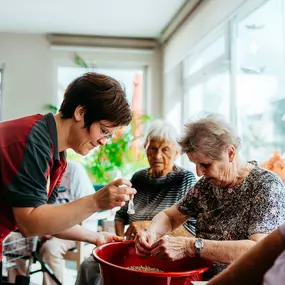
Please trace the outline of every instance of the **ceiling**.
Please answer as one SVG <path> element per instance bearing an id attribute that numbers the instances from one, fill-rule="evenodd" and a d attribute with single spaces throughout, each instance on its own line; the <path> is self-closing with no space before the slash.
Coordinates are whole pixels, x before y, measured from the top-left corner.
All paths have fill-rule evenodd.
<path id="1" fill-rule="evenodd" d="M 0 0 L 0 32 L 33 33 L 54 33 L 77 34 L 104 36 L 133 37 L 158 38 L 163 30 L 183 5 L 190 0 L 79 0 L 13 0 Z"/>

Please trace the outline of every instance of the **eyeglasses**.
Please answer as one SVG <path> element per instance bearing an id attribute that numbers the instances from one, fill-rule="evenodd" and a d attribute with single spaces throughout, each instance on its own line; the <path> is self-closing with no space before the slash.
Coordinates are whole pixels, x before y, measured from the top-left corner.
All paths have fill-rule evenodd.
<path id="1" fill-rule="evenodd" d="M 106 138 L 107 139 L 111 139 L 113 137 L 114 133 L 110 133 L 110 132 L 104 124 L 102 124 L 99 120 L 100 131 L 102 135 L 102 137 Z"/>

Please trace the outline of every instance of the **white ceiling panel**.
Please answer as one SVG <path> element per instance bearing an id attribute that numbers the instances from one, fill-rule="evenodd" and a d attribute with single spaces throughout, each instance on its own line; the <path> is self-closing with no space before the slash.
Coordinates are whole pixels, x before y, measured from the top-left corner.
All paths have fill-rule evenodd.
<path id="1" fill-rule="evenodd" d="M 162 31 L 185 2 L 185 0 L 79 0 L 0 0 L 0 32 L 35 33 L 60 33 L 73 34 L 96 35 L 128 37 L 146 37 L 157 38 Z"/>

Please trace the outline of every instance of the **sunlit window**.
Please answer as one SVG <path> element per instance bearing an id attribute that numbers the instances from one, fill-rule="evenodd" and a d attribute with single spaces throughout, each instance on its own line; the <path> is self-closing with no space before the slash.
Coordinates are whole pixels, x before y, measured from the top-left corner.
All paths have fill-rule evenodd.
<path id="1" fill-rule="evenodd" d="M 224 54 L 225 54 L 225 36 L 221 36 L 216 39 L 216 40 L 201 51 L 196 54 L 194 51 L 194 53 L 189 55 L 185 62 L 185 69 L 184 76 L 189 76 L 195 73 L 200 70 L 208 64 L 212 62 L 220 57 Z"/>
<path id="2" fill-rule="evenodd" d="M 142 145 L 143 132 L 145 113 L 143 93 L 144 74 L 142 69 L 129 69 L 97 68 L 92 71 L 110 76 L 118 80 L 122 85 L 126 92 L 127 98 L 131 105 L 133 113 L 133 121 L 129 126 L 123 129 L 119 129 L 112 139 L 110 139 L 104 147 L 98 148 L 84 157 L 80 156 L 69 150 L 68 155 L 69 158 L 78 160 L 86 166 L 92 181 L 98 184 L 104 184 L 120 177 L 131 178 L 135 171 L 147 166 L 147 164 Z M 58 100 L 58 108 L 63 98 L 64 92 L 69 83 L 86 72 L 86 68 L 76 67 L 58 67 L 58 90 L 57 94 Z"/>
<path id="3" fill-rule="evenodd" d="M 285 66 L 284 55 L 285 50 L 284 43 L 284 28 L 282 16 L 282 2 L 278 0 L 270 0 L 263 5 L 248 16 L 238 24 L 238 47 L 237 96 L 238 126 L 243 140 L 245 156 L 250 159 L 253 158 L 263 161 L 267 159 L 274 150 L 278 149 L 284 152 L 285 148 L 284 140 L 285 136 L 285 124 L 284 120 L 285 108 L 285 99 L 284 70 Z"/>
<path id="4" fill-rule="evenodd" d="M 139 109 L 144 112 L 143 91 L 143 70 L 137 69 L 130 69 L 96 68 L 96 72 L 110 76 L 116 79 L 121 82 L 125 89 L 127 95 L 128 101 L 132 104 L 133 108 Z M 58 90 L 57 94 L 58 100 L 58 104 L 60 104 L 63 98 L 64 91 L 68 85 L 71 81 L 85 73 L 86 69 L 79 67 L 58 67 Z"/>
<path id="5" fill-rule="evenodd" d="M 230 109 L 229 100 L 229 75 L 227 71 L 222 73 L 214 74 L 207 80 L 200 84 L 194 86 L 189 89 L 186 96 L 187 104 L 186 102 L 185 117 L 187 118 L 198 115 L 202 112 L 213 112 L 218 113 L 223 115 L 229 119 L 229 107 Z"/>

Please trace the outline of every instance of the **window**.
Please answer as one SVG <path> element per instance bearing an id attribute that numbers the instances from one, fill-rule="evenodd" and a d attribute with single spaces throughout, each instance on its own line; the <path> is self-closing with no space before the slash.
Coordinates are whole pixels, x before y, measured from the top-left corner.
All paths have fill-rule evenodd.
<path id="1" fill-rule="evenodd" d="M 191 55 L 184 61 L 184 88 L 185 92 L 184 97 L 185 102 L 184 107 L 184 122 L 188 120 L 188 118 L 201 112 L 214 112 L 222 114 L 228 118 L 229 118 L 229 112 L 230 108 L 229 97 L 230 90 L 229 85 L 229 63 L 227 58 L 226 43 L 226 39 L 224 32 L 224 28 L 219 32 L 219 36 L 213 39 L 212 42 L 202 49 L 195 56 Z"/>
<path id="2" fill-rule="evenodd" d="M 210 63 L 218 59 L 224 55 L 226 51 L 225 38 L 224 34 L 215 40 L 209 45 L 201 51 L 197 53 L 195 53 L 191 55 L 186 59 L 185 66 L 185 71 L 184 76 L 189 76 L 195 73 L 205 67 Z"/>
<path id="3" fill-rule="evenodd" d="M 215 38 L 217 29 L 213 30 L 212 35 L 208 35 L 196 46 L 203 46 L 203 49 L 194 47 L 184 61 L 183 76 L 184 93 L 183 116 L 183 122 L 187 121 L 190 117 L 202 111 L 219 113 L 231 120 L 241 136 L 243 148 L 242 152 L 246 159 L 256 159 L 260 164 L 268 159 L 275 150 L 285 153 L 285 34 L 285 0 L 254 0 L 247 3 L 233 14 L 232 18 L 224 23 L 220 28 L 219 36 Z M 188 162 L 183 164 L 188 166 Z M 211 37 L 212 41 L 208 42 Z"/>
<path id="4" fill-rule="evenodd" d="M 131 104 L 132 109 L 134 114 L 132 123 L 122 133 L 121 128 L 116 135 L 102 148 L 98 148 L 84 157 L 79 156 L 69 149 L 68 154 L 68 158 L 78 160 L 86 166 L 88 171 L 91 175 L 92 181 L 101 184 L 105 184 L 117 178 L 123 177 L 130 178 L 137 170 L 147 166 L 147 161 L 142 148 L 141 138 L 143 134 L 143 119 L 140 115 L 145 115 L 144 106 L 143 93 L 144 73 L 142 69 L 127 69 L 105 68 L 97 68 L 93 71 L 113 77 L 122 83 L 125 88 L 128 100 Z M 86 68 L 74 67 L 58 67 L 58 91 L 57 95 L 58 99 L 58 106 L 63 99 L 64 91 L 69 83 L 86 72 Z"/>
<path id="5" fill-rule="evenodd" d="M 191 116 L 196 115 L 201 112 L 213 112 L 222 114 L 226 117 L 229 118 L 229 81 L 229 73 L 226 71 L 220 73 L 214 74 L 200 84 L 190 87 L 186 95 L 185 114 L 185 118 L 189 118 Z"/>
<path id="6" fill-rule="evenodd" d="M 282 13 L 282 1 L 278 0 L 270 0 L 264 4 L 238 23 L 238 31 L 237 46 L 238 50 L 236 88 L 238 126 L 243 142 L 245 156 L 250 159 L 254 158 L 263 161 L 269 158 L 273 151 L 277 149 L 284 153 L 285 149 L 284 139 L 285 137 L 285 124 L 284 120 L 285 110 L 285 87 L 284 82 L 285 74 L 285 70 L 284 21 Z"/>
<path id="7" fill-rule="evenodd" d="M 143 83 L 144 78 L 142 69 L 126 69 L 104 68 L 96 68 L 94 71 L 113 77 L 118 80 L 124 85 L 129 102 L 133 104 L 132 105 L 133 109 L 137 109 L 141 112 L 145 110 L 144 106 L 145 106 L 143 98 Z M 57 104 L 60 104 L 62 102 L 64 91 L 68 85 L 71 81 L 85 73 L 86 69 L 79 67 L 58 67 L 58 79 Z"/>

